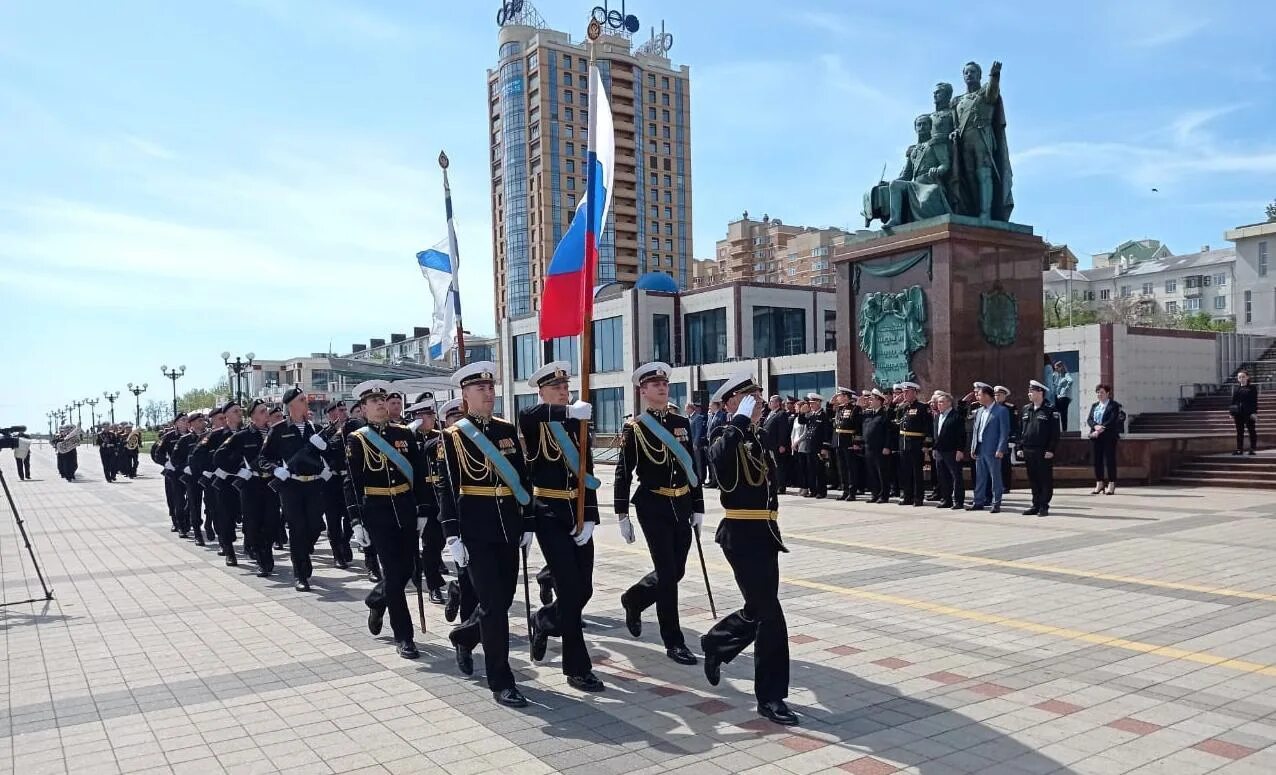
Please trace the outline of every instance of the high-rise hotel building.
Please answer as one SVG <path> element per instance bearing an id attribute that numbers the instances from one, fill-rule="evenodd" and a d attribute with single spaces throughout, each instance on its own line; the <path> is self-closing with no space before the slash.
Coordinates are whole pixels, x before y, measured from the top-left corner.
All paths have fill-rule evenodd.
<path id="1" fill-rule="evenodd" d="M 572 41 L 569 34 L 544 28 L 537 14 L 523 12 L 499 27 L 499 65 L 488 71 L 495 289 L 498 322 L 537 313 L 546 268 L 586 188 L 589 44 Z M 659 37 L 636 48 L 632 40 L 604 26 L 604 34 L 595 45 L 595 55 L 611 102 L 616 152 L 612 206 L 601 242 L 598 281 L 633 282 L 651 270 L 667 272 L 683 287 L 689 286 L 692 272 L 692 205 L 689 71 L 685 65 L 675 70 Z"/>

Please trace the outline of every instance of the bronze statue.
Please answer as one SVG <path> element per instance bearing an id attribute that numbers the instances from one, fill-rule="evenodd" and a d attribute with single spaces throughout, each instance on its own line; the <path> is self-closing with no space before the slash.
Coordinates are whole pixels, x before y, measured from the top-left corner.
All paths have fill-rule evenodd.
<path id="1" fill-rule="evenodd" d="M 882 224 L 885 229 L 905 223 L 951 213 L 944 186 L 951 168 L 950 142 L 946 133 L 933 132 L 934 115 L 923 114 L 914 119 L 918 142 L 907 149 L 905 166 L 896 180 L 889 182 L 889 219 Z M 950 126 L 946 117 L 940 116 L 942 127 Z"/>
<path id="2" fill-rule="evenodd" d="M 972 60 L 963 67 L 963 76 L 967 89 L 966 93 L 953 99 L 951 104 L 956 124 L 952 137 L 960 170 L 959 185 L 964 214 L 987 220 L 1008 221 L 1013 208 L 1012 175 L 1005 135 L 1006 120 L 1000 90 L 1001 62 L 993 62 L 987 84 L 981 84 L 982 68 Z"/>

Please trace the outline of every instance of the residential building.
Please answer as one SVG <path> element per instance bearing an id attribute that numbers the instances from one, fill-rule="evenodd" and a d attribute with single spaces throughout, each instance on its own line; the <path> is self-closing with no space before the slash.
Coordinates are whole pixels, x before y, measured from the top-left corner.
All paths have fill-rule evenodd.
<path id="1" fill-rule="evenodd" d="M 1084 270 L 1051 269 L 1043 273 L 1043 291 L 1047 304 L 1058 298 L 1072 298 L 1078 301 L 1099 304 L 1130 304 L 1132 317 L 1151 320 L 1158 313 L 1173 315 L 1206 313 L 1216 320 L 1236 321 L 1237 254 L 1234 248 L 1211 249 L 1205 245 L 1200 252 L 1134 262 L 1121 261 L 1104 267 Z"/>
<path id="2" fill-rule="evenodd" d="M 833 246 L 841 243 L 849 233 L 841 229 L 788 225 L 765 214 L 760 221 L 751 219 L 746 210 L 740 219 L 728 223 L 727 236 L 717 242 L 715 257 L 719 268 L 711 275 L 719 282 L 754 281 L 792 285 L 833 287 L 835 281 L 830 259 Z"/>
<path id="3" fill-rule="evenodd" d="M 1047 243 L 1047 249 L 1042 270 L 1046 271 L 1055 267 L 1066 270 L 1074 270 L 1078 268 L 1078 260 L 1067 244 L 1056 245 Z"/>
<path id="4" fill-rule="evenodd" d="M 683 406 L 696 390 L 712 391 L 738 369 L 751 368 L 768 391 L 791 395 L 816 391 L 829 398 L 835 387 L 837 333 L 834 291 L 752 282 L 741 282 L 678 293 L 611 286 L 602 290 L 595 302 L 592 335 L 591 399 L 599 432 L 617 433 L 625 416 L 637 411 L 637 392 L 631 381 L 631 372 L 643 363 L 658 359 L 671 364 L 671 401 Z M 502 330 L 502 348 L 511 355 L 501 363 L 500 392 L 513 403 L 503 408 L 509 413 L 536 403 L 536 391 L 526 383 L 530 374 L 546 362 L 562 358 L 572 364 L 572 390 L 578 387 L 579 342 L 577 336 L 541 342 L 537 334 L 538 320 L 533 316 L 508 321 Z"/>
<path id="5" fill-rule="evenodd" d="M 693 264 L 692 279 L 689 286 L 693 288 L 708 287 L 725 281 L 721 263 L 714 258 L 707 259 L 694 259 Z"/>
<path id="6" fill-rule="evenodd" d="M 1236 314 L 1238 331 L 1276 337 L 1276 255 L 1276 222 L 1268 222 L 1241 226 L 1225 232 L 1225 238 L 1234 243 L 1234 248 L 1237 255 L 1236 268 Z"/>
<path id="7" fill-rule="evenodd" d="M 536 315 L 547 264 L 567 228 L 587 185 L 589 46 L 564 32 L 549 29 L 526 0 L 501 20 L 497 66 L 488 72 L 496 319 Z M 593 48 L 608 93 L 613 117 L 616 153 L 611 209 L 600 238 L 598 282 L 634 283 L 645 272 L 660 271 L 671 275 L 682 289 L 689 285 L 692 274 L 692 199 L 689 68 L 673 66 L 659 40 L 635 47 L 627 32 L 604 25 L 604 34 Z"/>
<path id="8" fill-rule="evenodd" d="M 1133 265 L 1146 261 L 1153 261 L 1171 257 L 1173 253 L 1169 248 L 1158 240 L 1153 239 L 1127 240 L 1110 252 L 1092 254 L 1092 266 L 1097 269 L 1113 267 L 1121 263 Z"/>

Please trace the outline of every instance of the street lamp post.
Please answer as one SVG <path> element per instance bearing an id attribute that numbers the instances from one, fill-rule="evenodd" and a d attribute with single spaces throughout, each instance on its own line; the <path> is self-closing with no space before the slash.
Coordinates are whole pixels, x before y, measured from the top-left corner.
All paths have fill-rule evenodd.
<path id="1" fill-rule="evenodd" d="M 114 404 L 120 395 L 120 391 L 109 392 L 111 391 L 104 391 L 103 397 L 109 401 L 110 405 L 110 419 L 112 424 L 115 424 L 114 411 Z"/>
<path id="2" fill-rule="evenodd" d="M 131 381 L 127 386 L 127 390 L 135 395 L 136 426 L 140 428 L 142 424 L 140 410 L 140 395 L 147 390 L 148 384 L 144 383 L 139 386 L 135 386 Z"/>
<path id="3" fill-rule="evenodd" d="M 52 438 L 53 434 L 53 422 L 55 417 L 57 417 L 57 413 L 54 411 L 50 411 L 45 414 L 48 419 L 49 437 Z"/>
<path id="4" fill-rule="evenodd" d="M 238 403 L 242 404 L 244 400 L 241 377 L 243 373 L 251 367 L 255 358 L 255 354 L 251 352 L 246 353 L 243 357 L 236 356 L 233 362 L 230 359 L 230 354 L 227 350 L 220 354 L 228 370 L 234 374 L 235 384 L 234 388 L 235 398 Z"/>
<path id="5" fill-rule="evenodd" d="M 77 421 L 77 426 L 82 429 L 82 413 L 81 408 L 84 404 L 84 401 L 73 401 L 72 404 L 75 408 Z"/>
<path id="6" fill-rule="evenodd" d="M 100 399 L 89 399 L 87 398 L 83 401 L 91 407 L 91 426 L 96 426 L 95 406 L 100 402 Z M 112 415 L 112 423 L 114 422 Z"/>
<path id="7" fill-rule="evenodd" d="M 176 390 L 176 381 L 184 375 L 187 368 L 183 365 L 171 370 L 165 365 L 161 365 L 161 371 L 164 376 L 172 381 L 172 400 L 173 416 L 176 417 L 178 410 Z"/>

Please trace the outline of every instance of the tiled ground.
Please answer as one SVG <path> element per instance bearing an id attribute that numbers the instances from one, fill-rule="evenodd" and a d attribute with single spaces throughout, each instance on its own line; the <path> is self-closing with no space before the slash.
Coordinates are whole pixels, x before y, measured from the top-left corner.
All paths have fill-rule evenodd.
<path id="1" fill-rule="evenodd" d="M 92 451 L 83 453 L 80 483 L 58 481 L 48 449 L 35 450 L 35 482 L 17 483 L 7 454 L 0 459 L 57 599 L 0 608 L 4 669 L 0 674 L 0 771 L 20 773 L 235 772 L 626 773 L 987 773 L 1274 773 L 1276 764 L 1276 494 L 1227 490 L 1127 489 L 1111 497 L 1064 491 L 1049 519 L 786 498 L 781 521 L 791 550 L 782 566 L 793 661 L 792 704 L 804 715 L 804 726 L 786 731 L 754 715 L 748 654 L 726 668 L 722 686 L 709 688 L 700 671 L 666 661 L 650 622 L 642 640 L 630 639 L 622 626 L 618 593 L 649 567 L 643 545 L 625 546 L 610 526 L 600 532 L 595 597 L 587 612 L 587 635 L 607 692 L 587 697 L 565 686 L 554 645 L 545 664 L 528 663 L 521 601 L 514 606 L 514 667 L 533 705 L 523 712 L 497 708 L 480 680 L 462 678 L 454 669 L 440 609 L 430 606 L 422 660 L 407 663 L 365 629 L 365 579 L 332 566 L 322 539 L 314 592 L 294 593 L 287 570 L 266 582 L 169 533 L 157 468 L 144 459 L 142 479 L 107 485 Z M 0 589 L 6 602 L 40 595 L 12 519 L 0 514 Z M 692 644 L 711 621 L 699 571 L 690 569 L 682 585 L 684 624 Z M 720 613 L 739 603 L 728 568 L 708 540 L 705 551 Z"/>

